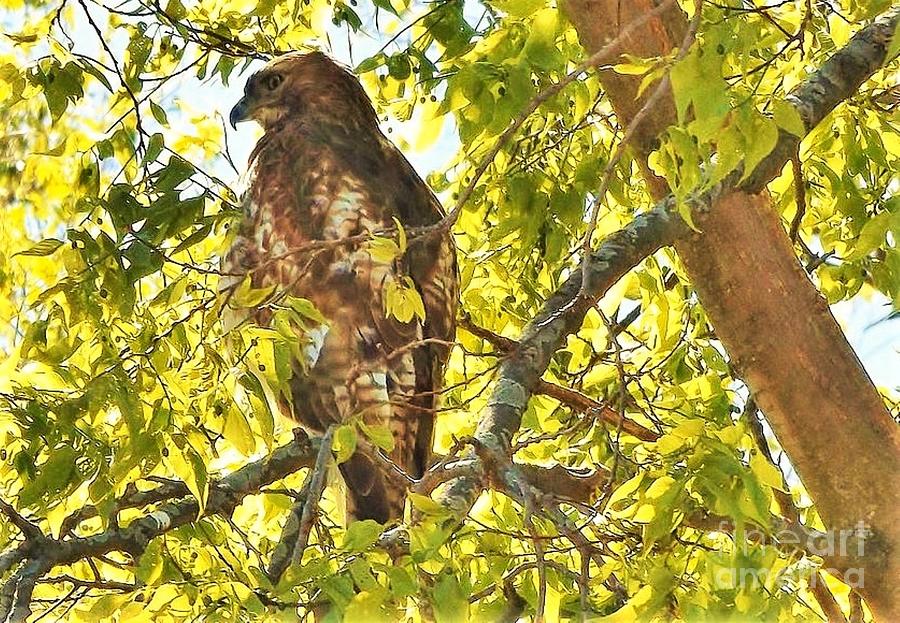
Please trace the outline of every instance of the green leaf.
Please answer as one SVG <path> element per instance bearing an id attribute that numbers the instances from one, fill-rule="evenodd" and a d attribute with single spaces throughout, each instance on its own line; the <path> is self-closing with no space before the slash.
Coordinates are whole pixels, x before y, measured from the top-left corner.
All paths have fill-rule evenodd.
<path id="1" fill-rule="evenodd" d="M 75 474 L 75 464 L 77 456 L 74 448 L 66 446 L 54 449 L 47 460 L 37 468 L 37 475 L 34 481 L 25 486 L 19 495 L 19 503 L 25 507 L 32 506 L 47 495 L 54 496 L 68 486 Z"/>
<path id="2" fill-rule="evenodd" d="M 680 122 L 685 121 L 688 108 L 696 96 L 695 92 L 702 79 L 702 70 L 696 53 L 691 53 L 673 66 L 670 72 L 670 77 L 676 108 L 677 117 Z"/>
<path id="3" fill-rule="evenodd" d="M 536 13 L 530 26 L 530 33 L 523 51 L 529 62 L 535 66 L 544 69 L 552 69 L 560 63 L 560 54 L 555 43 L 560 16 L 558 10 L 554 8 L 545 8 Z"/>
<path id="4" fill-rule="evenodd" d="M 152 100 L 149 101 L 151 113 L 155 120 L 159 123 L 165 127 L 169 126 L 167 115 L 166 111 Z"/>
<path id="5" fill-rule="evenodd" d="M 152 586 L 162 577 L 164 569 L 164 558 L 162 552 L 160 540 L 153 540 L 147 547 L 141 556 L 137 567 L 135 571 L 135 577 L 145 585 Z"/>
<path id="6" fill-rule="evenodd" d="M 198 453 L 184 441 L 184 447 L 180 448 L 177 443 L 168 445 L 168 456 L 164 455 L 163 462 L 180 478 L 184 481 L 189 490 L 198 501 L 200 514 L 205 510 L 208 497 L 208 475 L 206 465 Z"/>
<path id="7" fill-rule="evenodd" d="M 745 137 L 745 146 L 744 171 L 742 181 L 751 175 L 761 161 L 772 152 L 778 142 L 778 127 L 774 121 L 752 110 L 749 122 L 742 122 L 740 128 Z"/>
<path id="8" fill-rule="evenodd" d="M 332 447 L 335 454 L 336 463 L 340 464 L 348 460 L 355 450 L 357 443 L 357 432 L 355 426 L 348 424 L 338 426 L 334 433 Z"/>
<path id="9" fill-rule="evenodd" d="M 161 193 L 173 190 L 182 183 L 190 178 L 196 171 L 192 165 L 182 158 L 172 154 L 167 165 L 156 174 L 156 190 Z"/>
<path id="10" fill-rule="evenodd" d="M 364 60 L 355 67 L 354 72 L 357 74 L 361 74 L 369 72 L 387 63 L 388 57 L 383 53 L 379 52 L 379 53 Z"/>
<path id="11" fill-rule="evenodd" d="M 388 11 L 394 15 L 399 16 L 399 12 L 393 7 L 391 0 L 372 0 L 373 5 L 380 9 Z"/>
<path id="12" fill-rule="evenodd" d="M 238 286 L 231 297 L 229 302 L 233 307 L 244 308 L 255 308 L 271 297 L 277 287 L 277 284 L 263 288 L 253 288 L 251 285 L 251 277 L 247 276 Z"/>
<path id="13" fill-rule="evenodd" d="M 416 583 L 412 576 L 403 567 L 393 566 L 388 566 L 385 571 L 390 579 L 391 592 L 395 600 L 414 595 L 417 589 Z"/>
<path id="14" fill-rule="evenodd" d="M 851 261 L 860 259 L 866 256 L 874 250 L 886 243 L 886 239 L 887 233 L 891 226 L 892 220 L 892 214 L 889 212 L 882 212 L 868 220 L 862 228 L 851 253 L 845 258 Z"/>
<path id="15" fill-rule="evenodd" d="M 146 153 L 144 157 L 144 162 L 147 163 L 154 162 L 161 153 L 164 146 L 164 140 L 163 135 L 159 133 L 155 133 L 151 137 L 148 142 Z"/>
<path id="16" fill-rule="evenodd" d="M 677 211 L 679 215 L 692 230 L 699 233 L 700 231 L 694 222 L 691 208 L 689 203 L 685 201 L 680 201 L 677 205 Z"/>
<path id="17" fill-rule="evenodd" d="M 91 75 L 101 82 L 110 93 L 114 93 L 113 88 L 109 80 L 100 68 L 95 63 L 92 59 L 84 58 L 80 58 L 80 66 L 83 70 L 85 72 Z"/>
<path id="18" fill-rule="evenodd" d="M 192 233 L 183 240 L 173 249 L 172 253 L 176 254 L 189 248 L 201 242 L 207 238 L 212 231 L 212 223 L 207 223 Z"/>
<path id="19" fill-rule="evenodd" d="M 355 594 L 346 608 L 344 612 L 344 621 L 370 621 L 374 623 L 387 623 L 386 613 L 382 612 L 385 599 L 384 591 L 372 591 L 362 590 Z"/>
<path id="20" fill-rule="evenodd" d="M 389 75 L 396 80 L 406 80 L 411 74 L 412 68 L 408 54 L 402 53 L 398 53 L 393 55 L 388 59 L 387 64 Z"/>
<path id="21" fill-rule="evenodd" d="M 530 16 L 546 5 L 546 0 L 491 0 L 490 4 L 500 10 L 512 17 L 520 18 Z"/>
<path id="22" fill-rule="evenodd" d="M 466 592 L 455 575 L 449 574 L 444 574 L 438 580 L 433 591 L 432 605 L 434 609 L 436 623 L 463 623 L 468 620 L 468 611 L 469 605 Z"/>
<path id="23" fill-rule="evenodd" d="M 81 67 L 74 63 L 68 63 L 64 67 L 55 62 L 45 71 L 43 78 L 43 93 L 54 123 L 60 118 L 70 104 L 83 96 L 83 76 Z"/>
<path id="24" fill-rule="evenodd" d="M 803 137 L 806 133 L 805 125 L 799 112 L 793 105 L 783 100 L 776 100 L 773 105 L 773 116 L 776 123 L 779 127 L 792 134 L 798 137 Z"/>
<path id="25" fill-rule="evenodd" d="M 164 263 L 164 256 L 158 251 L 152 248 L 140 240 L 134 240 L 125 250 L 122 254 L 122 257 L 128 260 L 129 264 L 126 269 L 126 273 L 131 282 L 133 283 L 144 277 L 155 273 L 161 269 Z"/>
<path id="26" fill-rule="evenodd" d="M 153 40 L 144 33 L 145 28 L 143 24 L 139 23 L 131 38 L 127 47 L 127 62 L 125 68 L 126 75 L 135 82 L 139 83 L 136 79 L 143 71 L 153 49 Z"/>
<path id="27" fill-rule="evenodd" d="M 371 564 L 362 557 L 357 557 L 347 566 L 357 588 L 362 591 L 372 591 L 381 595 L 382 601 L 386 596 L 386 592 L 375 577 Z"/>
<path id="28" fill-rule="evenodd" d="M 703 55 L 696 49 L 671 68 L 670 75 L 678 120 L 683 122 L 687 119 L 689 106 L 693 107 L 693 119 L 690 130 L 703 142 L 715 136 L 731 107 L 728 95 L 728 86 L 722 77 L 720 57 L 710 54 Z"/>
<path id="29" fill-rule="evenodd" d="M 47 256 L 52 254 L 64 244 L 64 241 L 53 238 L 45 239 L 37 243 L 28 249 L 14 254 L 13 257 L 21 255 L 24 256 Z"/>
<path id="30" fill-rule="evenodd" d="M 328 324 L 327 320 L 319 311 L 311 301 L 307 299 L 298 297 L 288 296 L 287 302 L 291 309 L 298 313 L 302 317 L 312 320 L 319 324 Z"/>
<path id="31" fill-rule="evenodd" d="M 770 521 L 771 489 L 761 487 L 753 472 L 743 472 L 742 479 L 744 494 L 739 496 L 739 507 L 744 515 L 762 526 L 767 527 Z"/>
<path id="32" fill-rule="evenodd" d="M 92 620 L 96 621 L 110 618 L 115 613 L 126 603 L 131 599 L 131 595 L 105 595 L 96 600 L 87 612 L 81 611 L 83 613 L 88 615 L 87 620 Z"/>
<path id="33" fill-rule="evenodd" d="M 182 20 L 187 16 L 187 12 L 181 0 L 169 0 L 165 9 L 165 13 L 174 20 Z"/>
<path id="34" fill-rule="evenodd" d="M 343 549 L 352 553 L 358 553 L 366 551 L 376 543 L 383 530 L 383 526 L 374 520 L 363 520 L 351 523 L 347 530 L 344 539 Z"/>
<path id="35" fill-rule="evenodd" d="M 772 488 L 787 492 L 787 490 L 784 485 L 781 472 L 758 451 L 751 457 L 750 464 L 751 469 L 759 482 Z"/>
<path id="36" fill-rule="evenodd" d="M 450 511 L 430 497 L 410 492 L 408 496 L 414 508 L 424 514 L 436 517 L 447 516 Z"/>
<path id="37" fill-rule="evenodd" d="M 389 427 L 385 425 L 377 425 L 369 426 L 361 421 L 358 424 L 361 431 L 368 440 L 379 448 L 388 453 L 394 449 L 395 442 L 394 437 Z"/>
<path id="38" fill-rule="evenodd" d="M 402 254 L 402 251 L 396 242 L 388 238 L 379 237 L 375 237 L 367 244 L 366 248 L 373 260 L 383 263 L 389 263 L 393 261 Z"/>

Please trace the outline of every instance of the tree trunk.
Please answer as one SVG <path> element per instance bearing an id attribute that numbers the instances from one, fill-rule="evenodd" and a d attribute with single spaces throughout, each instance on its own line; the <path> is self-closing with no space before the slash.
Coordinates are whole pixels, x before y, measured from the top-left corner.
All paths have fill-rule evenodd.
<path id="1" fill-rule="evenodd" d="M 893 585 L 900 576 L 900 464 L 900 435 L 880 396 L 841 331 L 827 305 L 800 265 L 768 195 L 734 192 L 722 197 L 708 213 L 694 216 L 701 233 L 693 233 L 674 244 L 737 371 L 742 375 L 800 476 L 829 532 L 835 536 L 835 547 L 848 544 L 843 572 L 847 581 L 856 585 L 879 621 L 900 621 L 900 593 Z M 653 9 L 653 0 L 565 0 L 564 7 L 587 51 L 592 52 L 611 39 L 636 16 Z M 648 22 L 626 42 L 623 52 L 643 57 L 665 55 L 678 46 L 688 26 L 684 15 L 675 8 Z M 646 159 L 660 133 L 676 120 L 670 92 L 644 121 L 631 144 L 657 200 L 668 192 L 664 182 L 647 170 Z M 599 75 L 621 123 L 626 126 L 644 104 L 633 96 L 642 77 L 622 76 L 605 69 Z M 862 542 L 852 538 L 861 523 L 868 531 Z M 856 576 L 850 567 L 863 567 Z"/>

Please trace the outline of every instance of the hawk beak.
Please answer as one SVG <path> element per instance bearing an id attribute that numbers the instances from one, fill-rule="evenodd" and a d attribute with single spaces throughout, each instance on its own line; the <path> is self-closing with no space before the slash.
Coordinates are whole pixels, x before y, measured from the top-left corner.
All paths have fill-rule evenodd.
<path id="1" fill-rule="evenodd" d="M 238 102 L 231 110 L 229 116 L 229 122 L 235 130 L 237 123 L 247 120 L 247 115 L 249 107 L 247 102 L 246 97 L 242 97 Z"/>

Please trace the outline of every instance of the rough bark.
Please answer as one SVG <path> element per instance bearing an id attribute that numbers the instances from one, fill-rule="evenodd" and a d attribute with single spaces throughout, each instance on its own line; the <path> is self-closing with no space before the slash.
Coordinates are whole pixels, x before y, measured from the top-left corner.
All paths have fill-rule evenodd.
<path id="1" fill-rule="evenodd" d="M 87 537 L 72 536 L 56 538 L 44 535 L 40 529 L 23 518 L 10 505 L 0 502 L 0 514 L 11 517 L 25 537 L 23 542 L 0 555 L 0 578 L 8 571 L 13 571 L 0 587 L 0 622 L 23 623 L 31 616 L 31 599 L 37 582 L 56 566 L 70 565 L 116 551 L 127 552 L 137 561 L 152 539 L 196 520 L 201 510 L 197 500 L 188 493 L 185 484 L 172 481 L 148 492 L 135 492 L 124 497 L 118 505 L 118 509 L 133 508 L 155 502 L 164 502 L 155 510 L 135 518 L 122 528 L 115 522 L 104 531 Z M 246 496 L 259 492 L 263 487 L 303 468 L 312 466 L 319 450 L 320 440 L 311 440 L 304 435 L 298 435 L 292 442 L 277 449 L 270 455 L 246 465 L 210 485 L 208 501 L 202 515 L 230 515 Z M 95 516 L 97 510 L 90 507 L 72 516 L 85 519 Z"/>
<path id="2" fill-rule="evenodd" d="M 767 195 L 736 192 L 724 195 L 712 209 L 696 215 L 701 233 L 692 232 L 674 244 L 720 337 L 816 503 L 819 512 L 829 531 L 848 534 L 862 521 L 870 531 L 864 542 L 865 578 L 860 591 L 880 621 L 900 620 L 900 599 L 890 580 L 900 577 L 900 556 L 895 555 L 900 539 L 900 436 L 878 393 L 839 328 L 828 307 L 799 264 L 786 233 Z M 858 86 L 859 69 L 884 52 L 897 19 L 894 12 L 892 27 L 876 31 L 855 50 L 828 64 L 791 99 L 803 115 L 808 129 L 816 125 L 840 100 L 840 94 Z M 564 5 L 588 52 L 616 35 L 621 24 L 653 6 L 651 0 L 567 0 Z M 687 27 L 684 15 L 670 11 L 644 23 L 640 33 L 631 35 L 629 53 L 641 56 L 664 55 L 671 51 Z M 642 104 L 633 97 L 640 78 L 605 73 L 600 76 L 621 122 L 626 125 Z M 654 109 L 633 145 L 639 160 L 645 162 L 657 134 L 676 120 L 671 101 Z M 781 157 L 773 157 L 755 171 L 743 188 L 758 193 L 780 169 Z M 650 176 L 647 183 L 658 198 L 666 193 L 658 178 Z M 781 140 L 778 150 L 791 149 L 797 141 Z M 803 114 L 805 104 L 811 104 L 820 114 Z"/>

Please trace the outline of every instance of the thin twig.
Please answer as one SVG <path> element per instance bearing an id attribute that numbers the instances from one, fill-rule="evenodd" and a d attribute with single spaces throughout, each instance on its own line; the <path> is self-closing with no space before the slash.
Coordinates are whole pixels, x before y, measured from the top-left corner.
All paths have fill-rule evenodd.
<path id="1" fill-rule="evenodd" d="M 597 226 L 600 207 L 607 193 L 617 166 L 631 142 L 637 134 L 637 130 L 664 97 L 668 96 L 671 82 L 668 72 L 660 81 L 640 109 L 631 120 L 624 136 L 618 144 L 614 153 L 606 164 L 600 185 L 591 207 L 588 228 L 582 242 L 585 264 L 590 263 L 593 235 Z M 685 58 L 694 42 L 699 25 L 703 0 L 695 0 L 694 14 L 673 63 L 674 64 Z M 587 282 L 590 272 L 585 266 L 582 273 L 583 277 L 581 292 L 582 297 L 587 291 Z"/>
<path id="2" fill-rule="evenodd" d="M 636 18 L 619 32 L 618 36 L 578 65 L 558 82 L 549 86 L 531 100 L 497 139 L 492 147 L 481 159 L 475 169 L 469 182 L 460 194 L 452 210 L 433 229 L 437 231 L 445 231 L 450 229 L 459 217 L 462 209 L 473 193 L 480 179 L 506 144 L 532 114 L 544 103 L 556 95 L 587 71 L 611 60 L 618 52 L 623 42 L 648 20 L 666 11 L 674 4 L 674 0 L 667 0 Z"/>
<path id="3" fill-rule="evenodd" d="M 292 554 L 292 563 L 296 565 L 300 564 L 304 552 L 308 544 L 309 536 L 314 522 L 318 514 L 319 501 L 325 488 L 328 465 L 332 457 L 332 441 L 335 428 L 333 424 L 323 436 L 311 477 L 308 492 L 300 519 L 298 539 Z"/>
<path id="4" fill-rule="evenodd" d="M 790 230 L 790 238 L 792 242 L 796 243 L 800 227 L 807 208 L 806 201 L 806 196 L 805 181 L 802 170 L 802 165 L 799 154 L 800 144 L 798 143 L 795 151 L 791 158 L 794 183 L 795 195 L 796 211 L 791 223 Z"/>
<path id="5" fill-rule="evenodd" d="M 0 511 L 7 516 L 13 525 L 20 530 L 27 540 L 38 542 L 46 538 L 44 534 L 38 526 L 21 515 L 13 506 L 0 499 Z"/>
<path id="6" fill-rule="evenodd" d="M 53 584 L 66 583 L 72 584 L 75 587 L 84 587 L 90 589 L 105 590 L 125 592 L 132 592 L 142 588 L 140 585 L 122 582 L 103 580 L 86 580 L 66 574 L 40 579 L 39 583 Z"/>

